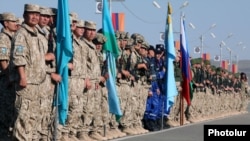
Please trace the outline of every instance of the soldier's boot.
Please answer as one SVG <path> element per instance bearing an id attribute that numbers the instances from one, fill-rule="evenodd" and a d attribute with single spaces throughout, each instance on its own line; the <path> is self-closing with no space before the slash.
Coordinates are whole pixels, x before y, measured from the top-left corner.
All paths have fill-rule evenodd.
<path id="1" fill-rule="evenodd" d="M 109 132 L 113 137 L 113 139 L 120 137 L 121 137 L 121 134 L 120 136 L 119 131 L 116 131 L 116 129 L 110 129 Z M 118 129 L 117 129 L 117 130 L 118 130 Z"/>
<path id="2" fill-rule="evenodd" d="M 81 141 L 97 141 L 89 137 L 88 133 L 86 132 L 79 132 L 78 135 L 78 139 Z"/>
<path id="3" fill-rule="evenodd" d="M 135 135 L 140 134 L 141 134 L 141 130 L 136 126 L 129 127 L 131 128 L 129 129 L 133 130 Z"/>
<path id="4" fill-rule="evenodd" d="M 71 141 L 71 139 L 69 137 L 68 133 L 62 133 L 62 135 L 60 139 L 60 141 Z"/>
<path id="5" fill-rule="evenodd" d="M 177 122 L 176 124 L 175 122 L 168 119 L 169 120 L 165 121 L 167 125 L 171 126 L 169 127 L 173 127 L 177 126 Z"/>
<path id="6" fill-rule="evenodd" d="M 142 133 L 148 133 L 150 131 L 145 129 L 141 126 L 137 126 L 141 129 L 139 130 L 142 130 Z"/>
<path id="7" fill-rule="evenodd" d="M 76 134 L 71 133 L 68 135 L 70 139 L 70 141 L 80 141 L 76 136 Z"/>
<path id="8" fill-rule="evenodd" d="M 122 137 L 127 136 L 127 134 L 116 128 L 114 129 L 115 133 L 119 136 L 117 137 Z"/>
<path id="9" fill-rule="evenodd" d="M 122 132 L 126 133 L 128 135 L 134 135 L 135 133 L 135 131 L 130 128 L 126 127 L 125 126 L 122 130 Z"/>
<path id="10" fill-rule="evenodd" d="M 167 129 L 171 127 L 168 123 L 169 119 L 166 117 L 164 117 L 163 120 L 163 129 Z"/>
<path id="11" fill-rule="evenodd" d="M 105 137 L 104 137 L 97 132 L 92 132 L 92 134 L 91 132 L 89 136 L 94 139 L 98 141 L 104 141 L 109 140 Z"/>
<path id="12" fill-rule="evenodd" d="M 105 137 L 109 140 L 114 139 L 115 136 L 113 136 L 110 130 L 106 130 L 105 135 L 104 132 L 99 133 L 104 137 Z"/>

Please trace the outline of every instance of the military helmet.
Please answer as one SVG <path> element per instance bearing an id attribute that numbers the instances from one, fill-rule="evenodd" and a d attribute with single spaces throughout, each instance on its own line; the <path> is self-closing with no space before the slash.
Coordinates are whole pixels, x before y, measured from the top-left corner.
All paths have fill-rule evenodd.
<path id="1" fill-rule="evenodd" d="M 142 43 L 144 40 L 144 38 L 141 34 L 137 33 L 133 33 L 131 36 L 131 37 L 134 41 L 134 43 Z"/>
<path id="2" fill-rule="evenodd" d="M 93 39 L 93 43 L 96 44 L 104 44 L 107 40 L 107 38 L 101 33 L 96 33 L 96 37 Z"/>

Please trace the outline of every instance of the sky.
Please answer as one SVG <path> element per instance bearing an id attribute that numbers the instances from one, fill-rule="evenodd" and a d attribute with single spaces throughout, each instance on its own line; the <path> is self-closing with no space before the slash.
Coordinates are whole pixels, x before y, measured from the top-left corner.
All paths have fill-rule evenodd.
<path id="1" fill-rule="evenodd" d="M 249 0 L 124 0 L 122 1 L 113 1 L 111 4 L 111 11 L 117 13 L 121 12 L 125 14 L 125 30 L 131 34 L 135 33 L 139 33 L 143 35 L 148 43 L 155 46 L 157 44 L 164 44 L 164 42 L 160 40 L 160 33 L 164 32 L 167 10 L 167 5 L 169 1 L 172 6 L 173 11 L 172 18 L 173 20 L 174 40 L 179 40 L 180 18 L 181 13 L 185 14 L 186 29 L 186 33 L 188 41 L 189 53 L 191 57 L 195 58 L 200 57 L 200 53 L 195 53 L 194 49 L 203 46 L 203 53 L 209 53 L 212 60 L 216 56 L 220 56 L 220 44 L 223 40 L 225 44 L 222 48 L 222 59 L 230 60 L 230 53 L 227 49 L 231 49 L 231 53 L 232 61 L 243 60 L 250 60 L 250 42 L 249 38 L 250 26 L 250 19 L 249 15 L 250 11 L 249 4 Z M 78 12 L 78 19 L 96 21 L 98 30 L 102 25 L 102 15 L 96 13 L 96 0 L 69 0 L 69 4 L 70 12 Z M 23 10 L 26 3 L 33 4 L 37 4 L 46 7 L 57 7 L 57 0 L 1 0 L 0 13 L 5 12 L 13 12 L 18 17 L 22 17 Z M 161 7 L 154 6 L 153 1 L 154 1 Z M 183 3 L 188 3 L 188 5 L 182 8 Z M 195 26 L 195 29 L 191 28 L 190 23 Z M 211 35 L 211 32 L 215 37 L 214 39 Z M 203 37 L 203 41 L 201 42 L 201 36 Z M 216 27 L 211 28 L 212 24 Z"/>

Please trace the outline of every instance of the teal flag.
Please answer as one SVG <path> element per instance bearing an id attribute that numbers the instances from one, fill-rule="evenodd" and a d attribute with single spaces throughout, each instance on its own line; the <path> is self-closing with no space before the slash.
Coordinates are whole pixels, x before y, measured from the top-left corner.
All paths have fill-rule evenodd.
<path id="1" fill-rule="evenodd" d="M 71 35 L 70 24 L 69 13 L 68 0 L 58 0 L 57 22 L 56 29 L 57 34 L 56 43 L 56 59 L 57 71 L 62 78 L 62 80 L 59 84 L 59 86 L 57 90 L 57 96 L 58 98 L 56 104 L 58 104 L 58 119 L 60 124 L 65 125 L 66 119 L 67 119 L 68 109 L 68 64 L 69 60 L 71 60 L 73 56 L 72 45 L 72 40 Z"/>
<path id="2" fill-rule="evenodd" d="M 176 85 L 175 81 L 174 72 L 174 64 L 173 62 L 175 59 L 176 54 L 175 53 L 174 41 L 172 25 L 172 21 L 171 17 L 172 9 L 170 3 L 168 3 L 168 11 L 166 20 L 165 37 L 165 41 L 164 39 L 165 45 L 165 56 L 166 62 L 165 67 L 166 69 L 164 87 L 165 85 L 165 92 L 164 92 L 166 97 L 165 108 L 165 112 L 169 114 L 170 112 L 170 108 L 173 106 L 174 102 L 174 97 L 178 94 Z"/>
<path id="3" fill-rule="evenodd" d="M 102 30 L 104 35 L 107 39 L 107 40 L 103 47 L 103 51 L 105 52 L 107 56 L 106 59 L 108 67 L 108 71 L 109 77 L 106 83 L 106 85 L 108 92 L 108 98 L 109 108 L 109 112 L 115 115 L 116 115 L 118 121 L 122 114 L 120 107 L 120 102 L 117 95 L 116 84 L 116 59 L 119 55 L 119 50 L 113 27 L 111 20 L 111 16 L 108 8 L 107 1 L 108 0 L 103 0 L 102 22 Z"/>

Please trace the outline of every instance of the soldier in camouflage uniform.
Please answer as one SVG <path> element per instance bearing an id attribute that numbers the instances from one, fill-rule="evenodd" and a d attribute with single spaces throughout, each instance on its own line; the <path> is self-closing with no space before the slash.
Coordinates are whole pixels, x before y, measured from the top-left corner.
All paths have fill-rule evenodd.
<path id="1" fill-rule="evenodd" d="M 151 86 L 151 83 L 148 81 L 151 81 L 152 77 L 150 74 L 150 64 L 148 58 L 148 52 L 149 44 L 145 41 L 143 41 L 139 51 L 140 56 L 141 56 L 140 60 L 138 60 L 137 64 L 139 64 L 143 63 L 147 65 L 147 69 L 143 69 L 137 70 L 135 71 L 141 71 L 139 72 L 140 78 L 137 84 L 139 85 L 140 89 L 139 88 L 139 92 L 137 95 L 137 99 L 138 107 L 134 108 L 137 110 L 135 112 L 136 118 L 134 125 L 135 130 L 136 129 L 139 134 L 142 133 L 147 133 L 148 131 L 143 128 L 142 121 L 146 107 L 146 100 L 148 95 L 148 91 Z"/>
<path id="2" fill-rule="evenodd" d="M 16 20 L 17 26 L 17 30 L 20 28 L 23 23 L 24 19 L 22 18 L 17 18 L 17 22 Z"/>
<path id="3" fill-rule="evenodd" d="M 202 68 L 202 64 L 201 66 L 202 61 L 203 60 L 200 59 L 196 60 L 196 65 L 194 69 L 194 76 L 193 80 L 194 86 L 196 91 L 199 92 L 204 90 L 204 72 Z"/>
<path id="4" fill-rule="evenodd" d="M 11 41 L 13 37 L 13 36 L 17 29 L 16 24 L 16 20 L 17 20 L 14 14 L 6 12 L 7 13 L 4 13 L 0 14 L 0 23 L 2 24 L 3 28 L 1 29 L 0 36 L 0 113 L 1 111 L 0 120 L 0 139 L 4 136 L 8 135 L 9 130 L 13 125 L 14 109 L 14 105 L 15 97 L 14 88 L 9 81 L 9 66 L 11 47 Z"/>
<path id="5" fill-rule="evenodd" d="M 106 61 L 102 53 L 102 47 L 103 45 L 106 41 L 107 40 L 105 36 L 101 33 L 97 33 L 97 34 L 93 42 L 96 46 L 96 49 L 98 57 L 100 64 L 101 74 L 100 81 L 99 83 L 101 87 L 100 86 L 101 92 L 101 98 L 96 102 L 99 103 L 101 106 L 101 110 L 102 122 L 103 128 L 107 128 L 106 129 L 104 134 L 104 130 L 102 133 L 101 131 L 101 135 L 107 137 L 107 139 L 113 139 L 115 136 L 112 134 L 111 129 L 109 125 L 110 121 L 110 117 L 108 103 L 108 94 L 107 89 L 105 85 L 106 81 L 107 78 L 108 80 L 108 73 Z"/>
<path id="6" fill-rule="evenodd" d="M 80 132 L 83 124 L 83 120 L 81 119 L 82 111 L 82 107 L 83 109 L 85 102 L 86 104 L 86 98 L 83 94 L 85 86 L 85 79 L 87 75 L 86 62 L 87 49 L 83 47 L 83 42 L 80 38 L 83 36 L 84 30 L 84 22 L 83 20 L 79 20 L 76 25 L 76 26 L 75 30 L 72 30 L 73 34 L 73 49 L 74 53 L 72 61 L 69 62 L 70 69 L 69 78 L 69 110 L 67 122 L 67 127 L 69 131 L 69 138 L 72 140 L 78 140 L 77 137 L 77 133 Z"/>
<path id="7" fill-rule="evenodd" d="M 127 120 L 122 122 L 124 127 L 123 127 L 122 131 L 130 135 L 137 134 L 139 134 L 138 129 L 137 130 L 134 126 L 137 120 L 137 116 L 138 106 L 139 103 L 137 102 L 139 94 L 141 91 L 141 85 L 139 82 L 139 76 L 138 65 L 139 64 L 142 69 L 143 65 L 139 62 L 139 60 L 141 57 L 139 53 L 139 51 L 141 47 L 142 42 L 144 41 L 144 37 L 141 35 L 137 33 L 135 33 L 131 35 L 132 40 L 131 41 L 132 44 L 129 55 L 127 55 L 127 65 L 125 65 L 128 73 L 125 73 L 125 81 L 128 77 L 130 81 L 127 82 L 128 92 L 126 103 L 126 107 L 125 111 Z M 145 66 L 146 68 L 146 64 L 144 64 L 144 68 Z"/>
<path id="8" fill-rule="evenodd" d="M 129 40 L 126 45 L 123 40 L 128 40 L 126 39 L 125 38 L 126 32 L 120 32 L 120 37 L 121 43 L 119 47 L 120 47 L 121 51 L 121 55 L 122 56 L 118 57 L 117 63 L 118 61 L 118 76 L 117 74 L 118 79 L 118 83 L 119 87 L 118 87 L 120 103 L 121 104 L 121 108 L 123 115 L 121 118 L 120 123 L 120 127 L 122 131 L 123 132 L 129 135 L 135 134 L 134 133 L 130 128 L 131 128 L 132 116 L 132 108 L 130 103 L 128 102 L 131 102 L 132 92 L 133 87 L 134 87 L 132 83 L 134 83 L 134 78 L 132 68 L 133 70 L 132 66 L 134 63 L 131 59 L 131 52 L 132 40 L 128 39 Z"/>
<path id="9" fill-rule="evenodd" d="M 49 40 L 50 35 L 48 28 L 49 21 L 51 14 L 50 10 L 48 8 L 40 7 L 40 15 L 38 24 L 36 26 L 38 33 L 42 36 L 39 36 L 43 44 L 45 55 L 45 60 L 47 68 L 46 69 L 46 78 L 44 84 L 43 82 L 41 88 L 42 86 L 43 91 L 41 91 L 40 98 L 39 96 L 41 103 L 40 101 L 41 109 L 40 113 L 43 113 L 40 120 L 41 125 L 39 131 L 41 135 L 41 140 L 43 141 L 47 140 L 52 137 L 51 134 L 50 130 L 52 125 L 52 119 L 51 121 L 52 115 L 52 106 L 54 91 L 54 85 L 52 84 L 52 80 L 55 82 L 60 82 L 61 78 L 58 74 L 55 73 L 55 65 L 51 65 L 53 60 L 54 62 L 55 60 L 55 56 L 53 52 L 55 48 L 54 41 Z M 49 45 L 54 45 L 54 48 L 53 46 Z"/>
<path id="10" fill-rule="evenodd" d="M 130 73 L 126 73 L 125 69 L 126 63 L 126 51 L 125 47 L 129 44 L 129 34 L 128 32 L 118 31 L 115 32 L 119 48 L 120 52 L 121 52 L 119 56 L 118 56 L 116 60 L 117 74 L 117 83 L 116 83 L 119 101 L 120 101 L 121 110 L 123 113 L 123 115 L 119 122 L 116 121 L 116 119 L 115 115 L 111 114 L 110 121 L 111 134 L 112 132 L 114 137 L 114 138 L 126 136 L 126 133 L 122 132 L 119 130 L 119 126 L 123 126 L 124 120 L 125 122 L 127 118 L 126 117 L 124 114 L 127 97 L 130 95 L 126 95 L 128 90 L 129 90 L 128 88 L 127 81 L 123 81 L 125 80 L 124 73 L 128 75 Z M 128 41 L 122 41 L 124 40 L 128 40 Z"/>
<path id="11" fill-rule="evenodd" d="M 95 44 L 93 44 L 93 40 L 96 36 L 96 23 L 92 21 L 85 21 L 84 30 L 84 34 L 82 39 L 84 43 L 82 47 L 88 50 L 86 58 L 87 60 L 87 73 L 88 75 L 85 80 L 85 86 L 86 88 L 84 92 L 84 96 L 86 100 L 85 104 L 84 104 L 82 116 L 84 117 L 84 125 L 83 129 L 84 131 L 80 134 L 85 134 L 86 136 L 86 128 L 90 134 L 89 136 L 94 139 L 99 140 L 107 140 L 107 138 L 102 136 L 100 133 L 103 129 L 101 128 L 103 123 L 101 122 L 102 120 L 100 103 L 95 102 L 100 101 L 101 97 L 100 85 L 99 85 L 101 73 L 100 64 L 96 50 Z"/>
<path id="12" fill-rule="evenodd" d="M 40 126 L 39 119 L 38 117 L 41 115 L 40 110 L 40 99 L 39 97 L 43 89 L 41 87 L 44 82 L 46 78 L 46 73 L 45 54 L 43 44 L 39 37 L 41 36 L 38 32 L 35 26 L 39 23 L 40 9 L 39 5 L 25 4 L 24 9 L 24 23 L 18 31 L 14 37 L 13 42 L 13 51 L 11 55 L 11 72 L 13 75 L 17 75 L 17 77 L 11 75 L 11 80 L 15 80 L 16 96 L 16 100 L 15 107 L 17 111 L 17 115 L 13 131 L 14 140 L 20 140 L 24 141 L 37 140 L 39 139 L 38 127 Z"/>

